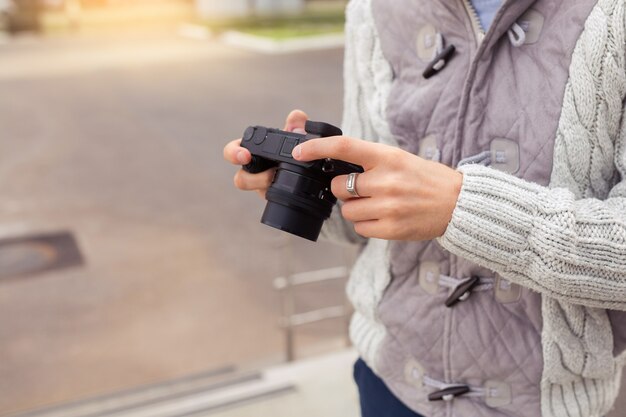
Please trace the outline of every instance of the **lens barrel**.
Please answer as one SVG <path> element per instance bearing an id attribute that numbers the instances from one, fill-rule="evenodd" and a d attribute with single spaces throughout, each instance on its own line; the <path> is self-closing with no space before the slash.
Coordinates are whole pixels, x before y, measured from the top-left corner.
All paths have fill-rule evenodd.
<path id="1" fill-rule="evenodd" d="M 336 200 L 330 191 L 330 178 L 324 175 L 321 170 L 307 169 L 297 165 L 286 163 L 281 163 L 278 168 L 273 182 L 265 195 L 268 201 L 261 220 L 263 224 L 288 232 L 312 241 L 317 241 L 324 221 L 329 218 Z"/>

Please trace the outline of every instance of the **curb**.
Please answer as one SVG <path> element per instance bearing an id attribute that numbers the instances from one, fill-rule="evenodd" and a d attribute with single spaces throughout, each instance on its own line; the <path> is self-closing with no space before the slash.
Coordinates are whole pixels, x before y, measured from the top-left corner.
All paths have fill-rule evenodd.
<path id="1" fill-rule="evenodd" d="M 314 36 L 295 39 L 275 40 L 264 37 L 252 35 L 236 31 L 227 31 L 220 38 L 221 43 L 228 45 L 267 54 L 281 54 L 305 51 L 331 49 L 343 47 L 345 42 L 345 37 L 343 33 Z"/>
<path id="2" fill-rule="evenodd" d="M 228 31 L 219 36 L 215 36 L 207 27 L 200 25 L 188 23 L 179 26 L 178 33 L 181 37 L 194 40 L 204 40 L 215 39 L 226 45 L 251 51 L 267 54 L 284 54 L 303 51 L 331 49 L 344 47 L 345 42 L 345 37 L 343 33 L 332 34 L 328 34 L 281 40 L 275 40 L 270 38 L 248 34 L 238 31 Z"/>

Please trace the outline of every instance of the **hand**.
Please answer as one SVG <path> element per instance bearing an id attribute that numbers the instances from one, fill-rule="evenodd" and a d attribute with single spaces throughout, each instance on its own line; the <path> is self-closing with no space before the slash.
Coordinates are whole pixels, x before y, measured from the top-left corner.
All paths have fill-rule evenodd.
<path id="1" fill-rule="evenodd" d="M 391 240 L 430 240 L 443 235 L 452 216 L 461 188 L 463 177 L 461 173 L 440 163 L 429 161 L 395 147 L 342 136 L 308 140 L 296 147 L 293 152 L 294 159 L 306 161 L 328 158 L 341 160 L 361 165 L 366 172 L 358 175 L 356 182 L 357 191 L 361 198 L 355 198 L 346 191 L 346 175 L 335 177 L 331 184 L 333 194 L 344 203 L 342 207 L 342 214 L 345 219 L 354 223 L 355 232 L 363 236 Z"/>
<path id="2" fill-rule="evenodd" d="M 257 174 L 252 174 L 241 169 L 234 175 L 234 183 L 236 187 L 242 190 L 254 190 L 264 199 L 267 191 L 273 180 L 276 169 L 274 168 Z M 251 154 L 248 150 L 240 146 L 241 139 L 230 141 L 224 148 L 224 159 L 229 162 L 235 165 L 247 165 L 251 160 Z M 283 130 L 290 131 L 294 131 L 298 133 L 305 133 L 304 129 L 308 116 L 303 112 L 299 110 L 294 110 L 288 116 Z"/>

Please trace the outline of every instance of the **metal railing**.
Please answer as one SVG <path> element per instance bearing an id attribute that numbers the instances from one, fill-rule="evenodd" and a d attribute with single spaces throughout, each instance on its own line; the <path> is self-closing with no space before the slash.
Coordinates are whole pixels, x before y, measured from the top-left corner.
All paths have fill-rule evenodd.
<path id="1" fill-rule="evenodd" d="M 330 306 L 303 312 L 297 312 L 294 290 L 302 286 L 346 279 L 349 273 L 349 269 L 344 266 L 293 274 L 286 277 L 279 277 L 274 280 L 274 287 L 280 294 L 282 314 L 281 325 L 285 331 L 285 349 L 287 361 L 295 361 L 295 329 L 301 326 L 331 319 L 344 319 L 346 344 L 350 345 L 347 329 L 352 309 L 346 300 L 343 304 Z"/>

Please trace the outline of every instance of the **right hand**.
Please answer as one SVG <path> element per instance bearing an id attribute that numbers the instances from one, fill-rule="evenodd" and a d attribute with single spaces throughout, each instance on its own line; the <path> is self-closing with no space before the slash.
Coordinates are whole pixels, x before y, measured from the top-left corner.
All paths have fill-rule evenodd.
<path id="1" fill-rule="evenodd" d="M 273 168 L 260 173 L 252 174 L 241 169 L 234 175 L 234 183 L 237 188 L 241 190 L 251 190 L 255 191 L 264 199 L 267 191 L 273 180 L 276 169 Z M 224 159 L 232 164 L 241 166 L 248 164 L 251 160 L 251 154 L 247 149 L 240 146 L 241 139 L 230 141 L 224 148 Z M 283 130 L 299 133 L 304 133 L 305 124 L 308 118 L 306 114 L 299 110 L 294 110 L 288 116 Z"/>

